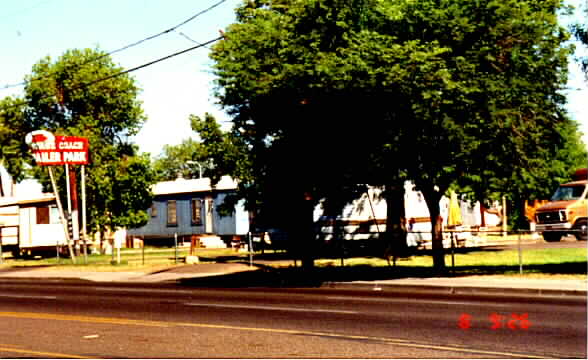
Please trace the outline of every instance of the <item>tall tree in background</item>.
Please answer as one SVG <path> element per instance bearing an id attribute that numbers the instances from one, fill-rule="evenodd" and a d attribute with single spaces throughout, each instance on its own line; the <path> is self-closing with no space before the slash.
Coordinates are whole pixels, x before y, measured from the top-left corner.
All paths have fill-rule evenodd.
<path id="1" fill-rule="evenodd" d="M 123 69 L 113 63 L 110 57 L 102 51 L 89 49 L 79 50 L 68 50 L 55 61 L 48 57 L 41 60 L 33 66 L 32 73 L 25 78 L 24 99 L 4 99 L 0 108 L 0 143 L 10 145 L 2 154 L 3 159 L 14 178 L 22 177 L 22 160 L 32 162 L 22 135 L 34 130 L 41 129 L 50 131 L 57 135 L 83 136 L 89 138 L 90 154 L 90 163 L 87 167 L 87 192 L 90 229 L 95 230 L 120 226 L 133 228 L 145 224 L 149 218 L 146 211 L 152 201 L 150 186 L 153 182 L 149 159 L 145 156 L 139 156 L 137 147 L 130 142 L 130 137 L 136 135 L 145 120 L 138 97 L 139 89 L 132 78 L 126 74 L 120 75 Z M 44 168 L 35 167 L 34 172 L 46 189 L 51 187 Z M 65 182 L 63 170 L 58 167 L 56 173 L 63 190 Z M 10 129 L 11 133 L 2 132 L 6 128 Z"/>
<path id="2" fill-rule="evenodd" d="M 257 185 L 253 177 L 253 166 L 251 159 L 254 155 L 243 140 L 240 134 L 236 134 L 234 128 L 224 132 L 213 115 L 206 113 L 203 117 L 191 115 L 189 119 L 192 130 L 196 132 L 201 139 L 202 152 L 200 154 L 210 165 L 208 174 L 213 184 L 217 183 L 223 175 L 229 175 L 238 181 L 237 193 L 228 195 L 223 203 L 218 209 L 221 214 L 229 214 L 233 212 L 235 206 L 240 199 L 247 199 L 246 209 L 257 215 L 260 204 L 259 192 L 256 187 Z M 257 224 L 250 224 L 252 231 Z"/>
<path id="3" fill-rule="evenodd" d="M 23 127 L 25 113 L 20 105 L 23 101 L 9 97 L 0 100 L 0 157 L 1 165 L 5 167 L 15 182 L 22 180 L 25 174 L 24 168 L 27 157 L 28 147 L 24 140 L 25 136 L 30 131 L 25 127 Z"/>
<path id="4" fill-rule="evenodd" d="M 157 181 L 173 180 L 180 176 L 188 179 L 193 178 L 206 177 L 208 169 L 211 164 L 206 158 L 204 149 L 200 143 L 191 139 L 187 139 L 176 145 L 164 145 L 162 153 L 153 160 L 153 168 Z"/>

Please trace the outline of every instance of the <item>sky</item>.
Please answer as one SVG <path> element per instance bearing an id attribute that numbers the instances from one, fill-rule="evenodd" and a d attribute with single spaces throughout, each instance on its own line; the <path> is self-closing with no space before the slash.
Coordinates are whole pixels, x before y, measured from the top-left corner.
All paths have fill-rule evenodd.
<path id="1" fill-rule="evenodd" d="M 74 48 L 98 48 L 108 52 L 118 49 L 169 29 L 222 1 L 219 0 L 17 0 L 0 0 L 0 41 L 3 49 L 0 53 L 0 97 L 22 94 L 22 87 L 3 88 L 8 84 L 16 84 L 23 81 L 24 76 L 31 73 L 32 66 L 42 58 L 48 56 L 55 60 L 67 50 Z M 188 118 L 190 114 L 203 115 L 206 111 L 214 114 L 217 120 L 228 121 L 212 95 L 211 61 L 208 57 L 209 48 L 200 48 L 130 73 L 142 90 L 140 97 L 148 119 L 135 139 L 141 150 L 155 155 L 159 154 L 165 144 L 174 145 L 195 134 L 191 130 Z M 129 69 L 197 45 L 220 36 L 219 29 L 224 29 L 234 21 L 234 8 L 239 4 L 240 0 L 227 0 L 173 31 L 112 55 L 113 61 L 125 68 Z"/>
<path id="2" fill-rule="evenodd" d="M 112 55 L 113 61 L 127 69 L 141 65 L 218 37 L 219 31 L 234 21 L 234 8 L 242 1 L 236 0 L 0 0 L 0 41 L 2 48 L 0 55 L 0 97 L 21 95 L 23 86 L 5 86 L 21 83 L 26 75 L 30 74 L 32 66 L 42 58 L 49 55 L 54 61 L 69 48 L 98 48 L 108 52 L 119 49 L 174 27 L 214 5 L 218 5 L 168 33 Z M 174 145 L 189 137 L 196 137 L 189 124 L 189 114 L 202 115 L 207 112 L 211 113 L 227 128 L 230 120 L 217 105 L 212 93 L 213 87 L 212 62 L 208 57 L 209 48 L 203 47 L 130 73 L 142 90 L 140 97 L 147 120 L 140 132 L 134 139 L 142 152 L 149 152 L 153 156 L 160 154 L 165 144 Z M 569 110 L 571 117 L 580 122 L 584 141 L 588 145 L 588 86 L 579 73 L 577 65 L 571 63 L 572 71 L 568 88 Z M 587 0 L 569 0 L 576 5 Z"/>

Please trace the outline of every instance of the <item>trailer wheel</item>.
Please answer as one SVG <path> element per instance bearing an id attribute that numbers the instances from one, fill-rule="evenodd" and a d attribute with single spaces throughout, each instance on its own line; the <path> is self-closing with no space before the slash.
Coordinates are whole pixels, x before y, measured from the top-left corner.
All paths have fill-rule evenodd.
<path id="1" fill-rule="evenodd" d="M 588 237 L 588 223 L 586 219 L 582 219 L 577 221 L 576 225 L 574 227 L 575 233 L 574 231 L 574 235 L 578 241 L 586 241 Z"/>
<path id="2" fill-rule="evenodd" d="M 563 234 L 559 232 L 543 232 L 542 234 L 545 241 L 550 242 L 556 242 L 560 241 Z"/>

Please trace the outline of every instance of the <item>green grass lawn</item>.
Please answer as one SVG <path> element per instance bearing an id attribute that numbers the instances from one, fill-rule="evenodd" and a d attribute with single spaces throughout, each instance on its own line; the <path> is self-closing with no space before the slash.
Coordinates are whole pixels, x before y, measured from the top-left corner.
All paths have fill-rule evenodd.
<path id="1" fill-rule="evenodd" d="M 121 254 L 121 264 L 111 262 L 118 257 L 110 255 L 89 255 L 85 265 L 83 256 L 77 258 L 77 265 L 72 264 L 69 258 L 52 258 L 28 260 L 18 259 L 5 259 L 0 268 L 15 267 L 46 266 L 50 269 L 68 269 L 75 268 L 81 271 L 143 271 L 150 272 L 176 266 L 183 266 L 185 257 L 190 254 L 188 248 L 179 248 L 177 254 L 173 248 L 146 248 L 144 253 L 139 249 L 122 249 Z M 374 257 L 350 257 L 343 260 L 343 267 L 340 259 L 317 259 L 315 263 L 320 271 L 326 275 L 354 277 L 358 276 L 395 277 L 432 276 L 432 257 L 426 253 L 396 260 L 396 267 L 390 267 L 385 259 Z M 587 269 L 587 249 L 562 248 L 563 249 L 528 249 L 522 251 L 523 271 L 525 276 L 552 278 L 556 277 L 586 279 Z M 445 257 L 447 268 L 457 275 L 519 275 L 519 256 L 517 250 L 496 251 L 492 250 L 478 250 L 469 252 L 457 253 L 454 258 L 455 267 L 453 269 L 451 254 Z M 229 261 L 249 261 L 249 253 L 239 253 L 231 249 L 198 249 L 194 252 L 202 262 Z M 263 255 L 259 253 L 254 254 L 254 260 L 272 259 L 279 258 L 286 260 L 280 264 L 270 265 L 278 268 L 291 267 L 293 263 L 285 253 L 266 251 Z"/>
<path id="2" fill-rule="evenodd" d="M 564 248 L 562 249 L 535 249 L 522 251 L 522 259 L 524 264 L 558 264 L 568 262 L 587 262 L 587 249 Z M 501 251 L 475 251 L 455 254 L 455 264 L 462 266 L 488 266 L 511 265 L 518 265 L 519 259 L 517 250 L 505 250 Z M 427 255 L 416 255 L 408 258 L 401 258 L 397 260 L 397 265 L 404 266 L 432 266 L 433 262 L 431 256 Z M 387 260 L 371 257 L 358 257 L 354 258 L 349 258 L 344 260 L 345 265 L 351 265 L 368 264 L 374 266 L 387 266 Z M 331 266 L 340 264 L 340 259 L 320 259 L 317 263 Z M 445 258 L 447 264 L 451 264 L 451 254 L 447 254 Z"/>
<path id="3" fill-rule="evenodd" d="M 46 267 L 55 270 L 76 268 L 82 271 L 154 271 L 171 267 L 184 265 L 184 261 L 189 252 L 189 248 L 178 248 L 176 262 L 176 250 L 173 248 L 165 248 L 147 247 L 144 252 L 140 249 L 121 249 L 120 262 L 118 264 L 118 257 L 115 251 L 114 255 L 89 254 L 85 259 L 83 255 L 76 257 L 76 264 L 73 263 L 70 257 L 59 257 L 28 259 L 4 259 L 3 264 L 0 264 L 0 268 L 39 267 Z M 196 249 L 194 255 L 198 256 L 202 262 L 213 262 L 218 258 L 237 257 L 246 259 L 247 254 L 237 253 L 231 249 Z"/>
<path id="4" fill-rule="evenodd" d="M 562 248 L 564 249 L 542 249 L 522 250 L 523 276 L 552 278 L 558 276 L 562 278 L 569 278 L 586 279 L 588 271 L 587 264 L 587 249 Z M 448 269 L 458 275 L 520 275 L 518 250 L 488 251 L 476 251 L 454 254 L 454 261 L 456 267 L 452 268 L 452 258 L 450 254 L 445 256 L 445 262 Z M 433 263 L 431 255 L 418 255 L 407 258 L 398 259 L 393 271 L 400 276 L 430 276 Z M 366 271 L 375 271 L 389 267 L 387 261 L 379 258 L 350 258 L 344 260 L 345 267 L 358 269 L 362 268 Z M 340 267 L 341 259 L 322 259 L 317 261 L 320 266 L 330 268 Z M 372 270 L 367 270 L 365 266 L 369 266 Z"/>

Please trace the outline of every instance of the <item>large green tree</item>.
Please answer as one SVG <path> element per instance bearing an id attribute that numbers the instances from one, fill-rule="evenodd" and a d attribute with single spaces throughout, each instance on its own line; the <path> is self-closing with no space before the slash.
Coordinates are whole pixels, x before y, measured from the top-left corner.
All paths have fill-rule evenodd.
<path id="1" fill-rule="evenodd" d="M 2 164 L 13 177 L 14 182 L 22 180 L 25 175 L 25 165 L 27 157 L 26 155 L 28 148 L 24 139 L 29 130 L 23 126 L 25 114 L 21 105 L 23 101 L 10 97 L 0 99 L 0 160 Z"/>
<path id="2" fill-rule="evenodd" d="M 425 196 L 434 225 L 433 230 L 434 263 L 436 268 L 443 269 L 443 260 L 438 203 L 441 197 L 454 182 L 471 185 L 475 190 L 475 198 L 485 200 L 489 192 L 496 191 L 487 180 L 491 178 L 506 179 L 499 189 L 504 193 L 514 188 L 512 179 L 522 183 L 526 176 L 533 178 L 542 175 L 533 169 L 537 163 L 547 163 L 556 156 L 557 148 L 565 144 L 566 139 L 562 132 L 570 123 L 563 108 L 566 100 L 561 93 L 566 83 L 566 72 L 569 49 L 562 45 L 569 35 L 558 25 L 556 11 L 562 4 L 558 1 L 527 2 L 523 1 L 436 1 L 400 2 L 396 9 L 404 15 L 391 20 L 400 30 L 396 33 L 406 43 L 416 40 L 437 45 L 440 53 L 434 58 L 446 72 L 446 77 L 434 82 L 429 80 L 413 82 L 413 86 L 407 93 L 406 101 L 412 107 L 407 112 L 408 118 L 413 120 L 409 126 L 403 127 L 404 137 L 419 145 L 410 147 L 408 173 Z"/>
<path id="3" fill-rule="evenodd" d="M 562 45 L 569 35 L 557 23 L 556 11 L 562 6 L 560 1 L 389 0 L 385 1 L 358 0 L 247 1 L 237 11 L 237 22 L 226 29 L 224 38 L 212 50 L 220 103 L 233 118 L 236 132 L 252 151 L 253 176 L 263 192 L 285 218 L 292 218 L 292 233 L 301 240 L 310 238 L 312 204 L 319 198 L 358 183 L 387 184 L 393 191 L 405 177 L 412 178 L 424 195 L 430 211 L 433 228 L 434 265 L 439 271 L 444 269 L 439 200 L 454 182 L 471 187 L 476 198 L 486 199 L 490 191 L 511 186 L 514 181 L 490 182 L 488 178 L 525 180 L 525 176 L 537 177 L 532 167 L 539 161 L 549 162 L 565 144 L 570 122 L 563 109 L 565 99 L 560 92 L 565 84 L 568 49 Z M 311 242 L 303 246 L 312 253 Z"/>
<path id="4" fill-rule="evenodd" d="M 360 22 L 363 15 L 353 9 L 340 6 L 342 2 L 334 2 L 310 8 L 302 2 L 273 2 L 271 9 L 266 7 L 269 3 L 245 4 L 237 14 L 240 22 L 230 27 L 226 33 L 226 40 L 215 46 L 212 57 L 216 60 L 220 102 L 233 117 L 234 135 L 246 144 L 251 154 L 252 173 L 259 196 L 258 200 L 268 211 L 271 222 L 289 230 L 296 251 L 302 256 L 304 265 L 311 265 L 314 248 L 312 240 L 313 219 L 312 211 L 318 200 L 326 196 L 340 196 L 343 188 L 353 190 L 356 184 L 360 183 L 351 170 L 363 165 L 372 134 L 380 129 L 370 125 L 370 119 L 378 119 L 381 107 L 374 95 L 361 90 L 361 86 L 353 87 L 351 77 L 338 69 L 340 58 L 333 53 L 344 42 L 345 30 L 334 24 L 330 17 L 334 16 L 350 22 Z M 330 39 L 323 34 L 332 34 Z"/>
<path id="5" fill-rule="evenodd" d="M 129 139 L 138 132 L 145 119 L 138 96 L 140 90 L 132 77 L 123 73 L 124 69 L 113 63 L 111 58 L 100 49 L 68 50 L 57 59 L 43 58 L 33 66 L 31 74 L 27 76 L 23 99 L 4 99 L 0 108 L 0 142 L 2 146 L 2 159 L 11 174 L 17 179 L 22 177 L 23 161 L 33 163 L 24 142 L 24 134 L 37 129 L 49 130 L 57 135 L 85 136 L 89 139 L 90 163 L 87 167 L 87 188 L 89 223 L 91 230 L 99 230 L 107 226 L 113 228 L 118 226 L 131 227 L 142 226 L 148 219 L 146 210 L 152 202 L 150 187 L 154 180 L 148 157 L 137 155 L 138 149 Z M 45 168 L 33 167 L 35 176 L 40 179 L 46 190 L 50 189 L 50 183 Z M 65 178 L 63 168 L 55 167 L 59 188 L 65 189 Z"/>

